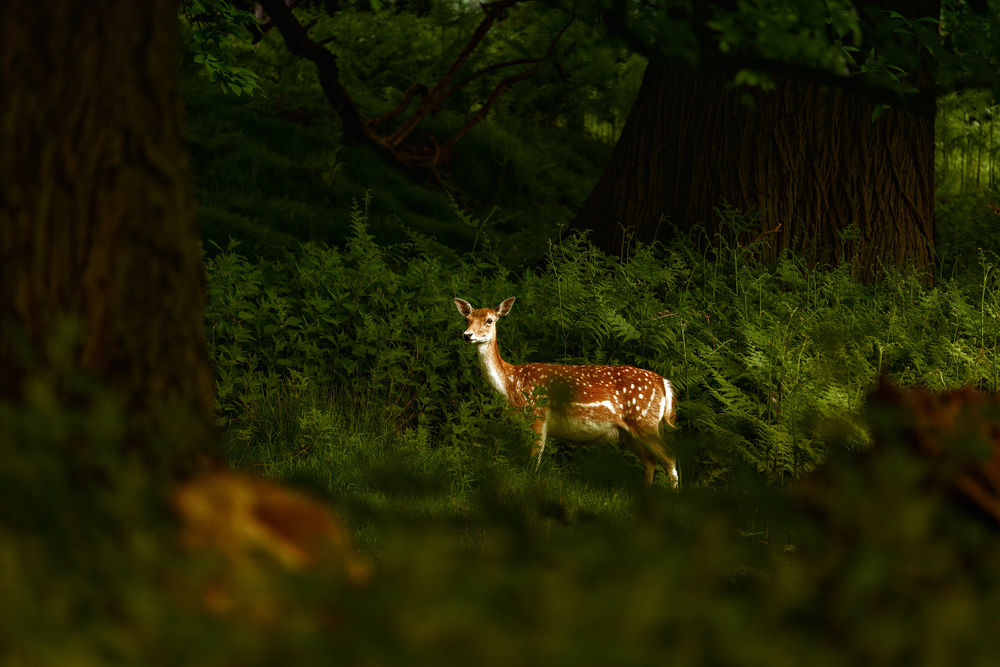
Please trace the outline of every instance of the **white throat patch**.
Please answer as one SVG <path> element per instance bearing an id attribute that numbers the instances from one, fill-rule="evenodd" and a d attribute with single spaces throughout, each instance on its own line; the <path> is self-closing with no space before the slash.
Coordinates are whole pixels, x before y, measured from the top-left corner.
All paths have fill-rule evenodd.
<path id="1" fill-rule="evenodd" d="M 500 368 L 491 352 L 493 346 L 489 342 L 478 344 L 478 352 L 482 366 L 491 383 L 497 391 L 506 397 L 507 393 L 506 383 L 500 372 Z"/>

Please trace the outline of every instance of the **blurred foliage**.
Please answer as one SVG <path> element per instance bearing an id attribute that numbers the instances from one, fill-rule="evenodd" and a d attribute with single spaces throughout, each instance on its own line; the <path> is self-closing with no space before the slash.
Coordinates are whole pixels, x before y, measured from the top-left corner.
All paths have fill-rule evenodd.
<path id="1" fill-rule="evenodd" d="M 868 410 L 880 444 L 862 457 L 831 436 L 829 461 L 822 473 L 803 477 L 789 490 L 765 487 L 754 472 L 741 467 L 731 483 L 711 491 L 615 488 L 545 469 L 537 476 L 486 452 L 457 458 L 448 442 L 420 438 L 418 429 L 400 429 L 384 403 L 345 393 L 303 415 L 297 446 L 309 446 L 267 470 L 334 502 L 352 525 L 376 568 L 372 582 L 358 588 L 327 567 L 291 572 L 274 565 L 225 612 L 202 603 L 204 591 L 232 574 L 216 555 L 181 550 L 175 521 L 163 511 L 164 483 L 120 454 L 112 424 L 126 419 L 121 410 L 105 410 L 98 392 L 92 402 L 53 411 L 38 400 L 0 407 L 0 656 L 4 664 L 314 664 L 332 659 L 345 664 L 651 664 L 665 659 L 677 664 L 994 664 L 1000 652 L 997 613 L 1000 609 L 1000 534 L 952 500 L 939 467 L 914 454 L 905 437 L 912 416 L 883 403 Z M 82 445 L 90 454 L 105 447 L 101 476 L 64 460 Z"/>
<path id="2" fill-rule="evenodd" d="M 959 273 L 989 273 L 1000 259 L 1000 171 L 998 163 L 1000 148 L 1000 112 L 991 95 L 985 92 L 967 91 L 939 99 L 935 130 L 935 175 L 938 219 L 936 245 L 940 274 L 953 276 Z"/>
<path id="3" fill-rule="evenodd" d="M 939 196 L 951 196 L 967 194 L 985 190 L 995 195 L 998 187 L 997 152 L 1000 142 L 994 121 L 1000 111 L 990 94 L 979 91 L 971 91 L 947 96 L 939 101 L 935 129 L 936 151 L 936 184 Z"/>

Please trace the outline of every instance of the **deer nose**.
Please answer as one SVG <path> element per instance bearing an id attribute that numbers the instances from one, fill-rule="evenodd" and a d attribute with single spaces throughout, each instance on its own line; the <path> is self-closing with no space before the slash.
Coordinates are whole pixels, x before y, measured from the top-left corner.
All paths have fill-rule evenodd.
<path id="1" fill-rule="evenodd" d="M 472 339 L 473 335 L 471 332 L 467 331 L 463 333 L 463 339 L 469 343 Z"/>

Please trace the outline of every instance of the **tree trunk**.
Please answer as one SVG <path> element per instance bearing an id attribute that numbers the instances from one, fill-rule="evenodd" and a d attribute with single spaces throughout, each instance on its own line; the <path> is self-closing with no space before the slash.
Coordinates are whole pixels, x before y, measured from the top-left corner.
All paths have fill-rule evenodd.
<path id="1" fill-rule="evenodd" d="M 174 0 L 115 0 L 96 4 L 65 0 L 0 3 L 0 296 L 0 401 L 22 402 L 34 377 L 59 375 L 69 396 L 66 377 L 96 378 L 117 397 L 135 430 L 130 440 L 142 444 L 142 433 L 170 427 L 191 451 L 202 449 L 210 438 L 214 407 L 214 385 L 205 342 L 203 269 L 181 115 L 177 5 Z"/>
<path id="2" fill-rule="evenodd" d="M 845 93 L 825 90 L 808 82 L 775 77 L 776 90 L 750 92 L 751 106 L 729 87 L 732 76 L 696 71 L 685 66 L 650 62 L 636 100 L 606 170 L 573 222 L 577 228 L 588 229 L 597 246 L 616 254 L 622 250 L 625 227 L 641 240 L 668 239 L 673 226 L 660 220 L 664 215 L 682 231 L 704 222 L 710 239 L 721 227 L 716 210 L 722 203 L 760 215 L 758 227 L 741 240 L 767 239 L 765 257 L 772 258 L 785 249 L 793 249 L 819 263 L 853 261 L 868 274 L 883 264 L 931 266 L 933 255 L 934 119 L 887 109 L 873 121 L 874 106 Z M 842 241 L 838 233 L 856 227 L 852 241 Z"/>
<path id="3" fill-rule="evenodd" d="M 968 138 L 963 117 L 963 133 L 962 140 L 961 161 L 962 159 L 961 168 L 960 194 L 965 194 L 968 168 Z"/>

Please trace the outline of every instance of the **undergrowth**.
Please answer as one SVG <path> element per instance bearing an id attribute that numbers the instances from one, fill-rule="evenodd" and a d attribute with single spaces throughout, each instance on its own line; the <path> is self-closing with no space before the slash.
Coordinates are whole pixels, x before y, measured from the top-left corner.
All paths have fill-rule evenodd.
<path id="1" fill-rule="evenodd" d="M 862 448 L 868 440 L 855 415 L 879 375 L 940 390 L 969 384 L 995 392 L 1000 382 L 998 363 L 1000 277 L 983 255 L 978 278 L 944 278 L 930 288 L 915 274 L 890 272 L 877 284 L 854 281 L 849 267 L 820 270 L 789 254 L 771 267 L 752 262 L 753 250 L 722 246 L 696 251 L 691 243 L 637 246 L 626 258 L 609 258 L 577 234 L 549 245 L 544 266 L 515 275 L 496 261 L 486 229 L 483 253 L 445 257 L 417 235 L 397 245 L 378 245 L 367 229 L 367 202 L 354 205 L 350 240 L 343 249 L 309 243 L 279 259 L 250 262 L 234 244 L 208 261 L 209 340 L 217 370 L 220 421 L 229 434 L 232 463 L 276 475 L 313 466 L 333 449 L 344 457 L 352 423 L 372 423 L 362 438 L 376 450 L 386 441 L 445 474 L 456 491 L 471 488 L 485 465 L 525 466 L 531 434 L 484 381 L 473 349 L 459 339 L 463 324 L 451 301 L 454 296 L 492 307 L 509 295 L 519 299 L 499 330 L 500 351 L 509 362 L 541 361 L 628 364 L 648 368 L 672 380 L 678 397 L 678 429 L 667 436 L 680 454 L 687 486 L 724 487 L 742 467 L 769 484 L 782 486 L 825 458 L 829 441 Z M 554 448 L 542 470 L 568 483 L 583 483 L 601 451 Z"/>
<path id="2" fill-rule="evenodd" d="M 888 664 L 996 665 L 1000 541 L 994 528 L 957 504 L 948 488 L 949 467 L 930 463 L 902 444 L 913 425 L 891 410 L 864 421 L 858 404 L 878 372 L 939 388 L 968 383 L 996 389 L 996 272 L 984 261 L 977 280 L 946 280 L 931 288 L 902 273 L 872 285 L 855 284 L 847 270 L 816 271 L 790 256 L 771 268 L 756 266 L 732 248 L 698 254 L 686 246 L 638 248 L 623 261 L 607 258 L 577 236 L 550 246 L 544 267 L 515 275 L 502 269 L 487 250 L 477 257 L 440 257 L 423 249 L 419 236 L 391 248 L 372 241 L 362 205 L 354 209 L 351 242 L 341 249 L 309 244 L 279 259 L 250 262 L 234 246 L 209 260 L 208 332 L 218 372 L 220 417 L 232 466 L 274 478 L 331 500 L 376 574 L 365 587 L 353 587 L 329 568 L 287 573 L 266 566 L 246 584 L 255 604 L 219 614 L 200 604 L 221 563 L 179 548 L 176 520 L 163 505 L 170 486 L 161 469 L 138 465 L 123 443 L 129 413 L 112 396 L 75 381 L 40 376 L 20 404 L 0 403 L 0 664 L 320 664 L 334 656 L 344 664 L 657 664 L 823 665 Z M 530 431 L 485 385 L 451 300 L 454 295 L 493 306 L 512 294 L 519 299 L 502 323 L 501 344 L 508 360 L 605 361 L 645 365 L 674 379 L 680 396 L 680 425 L 670 438 L 684 456 L 686 489 L 636 492 L 640 470 L 631 457 L 602 447 L 548 451 L 538 474 L 528 462 Z M 184 444 L 180 427 L 149 444 L 165 458 Z M 852 455 L 867 439 L 865 422 L 881 428 L 880 446 Z M 65 406 L 54 399 L 61 383 L 86 389 Z M 825 458 L 822 472 L 785 484 Z"/>

